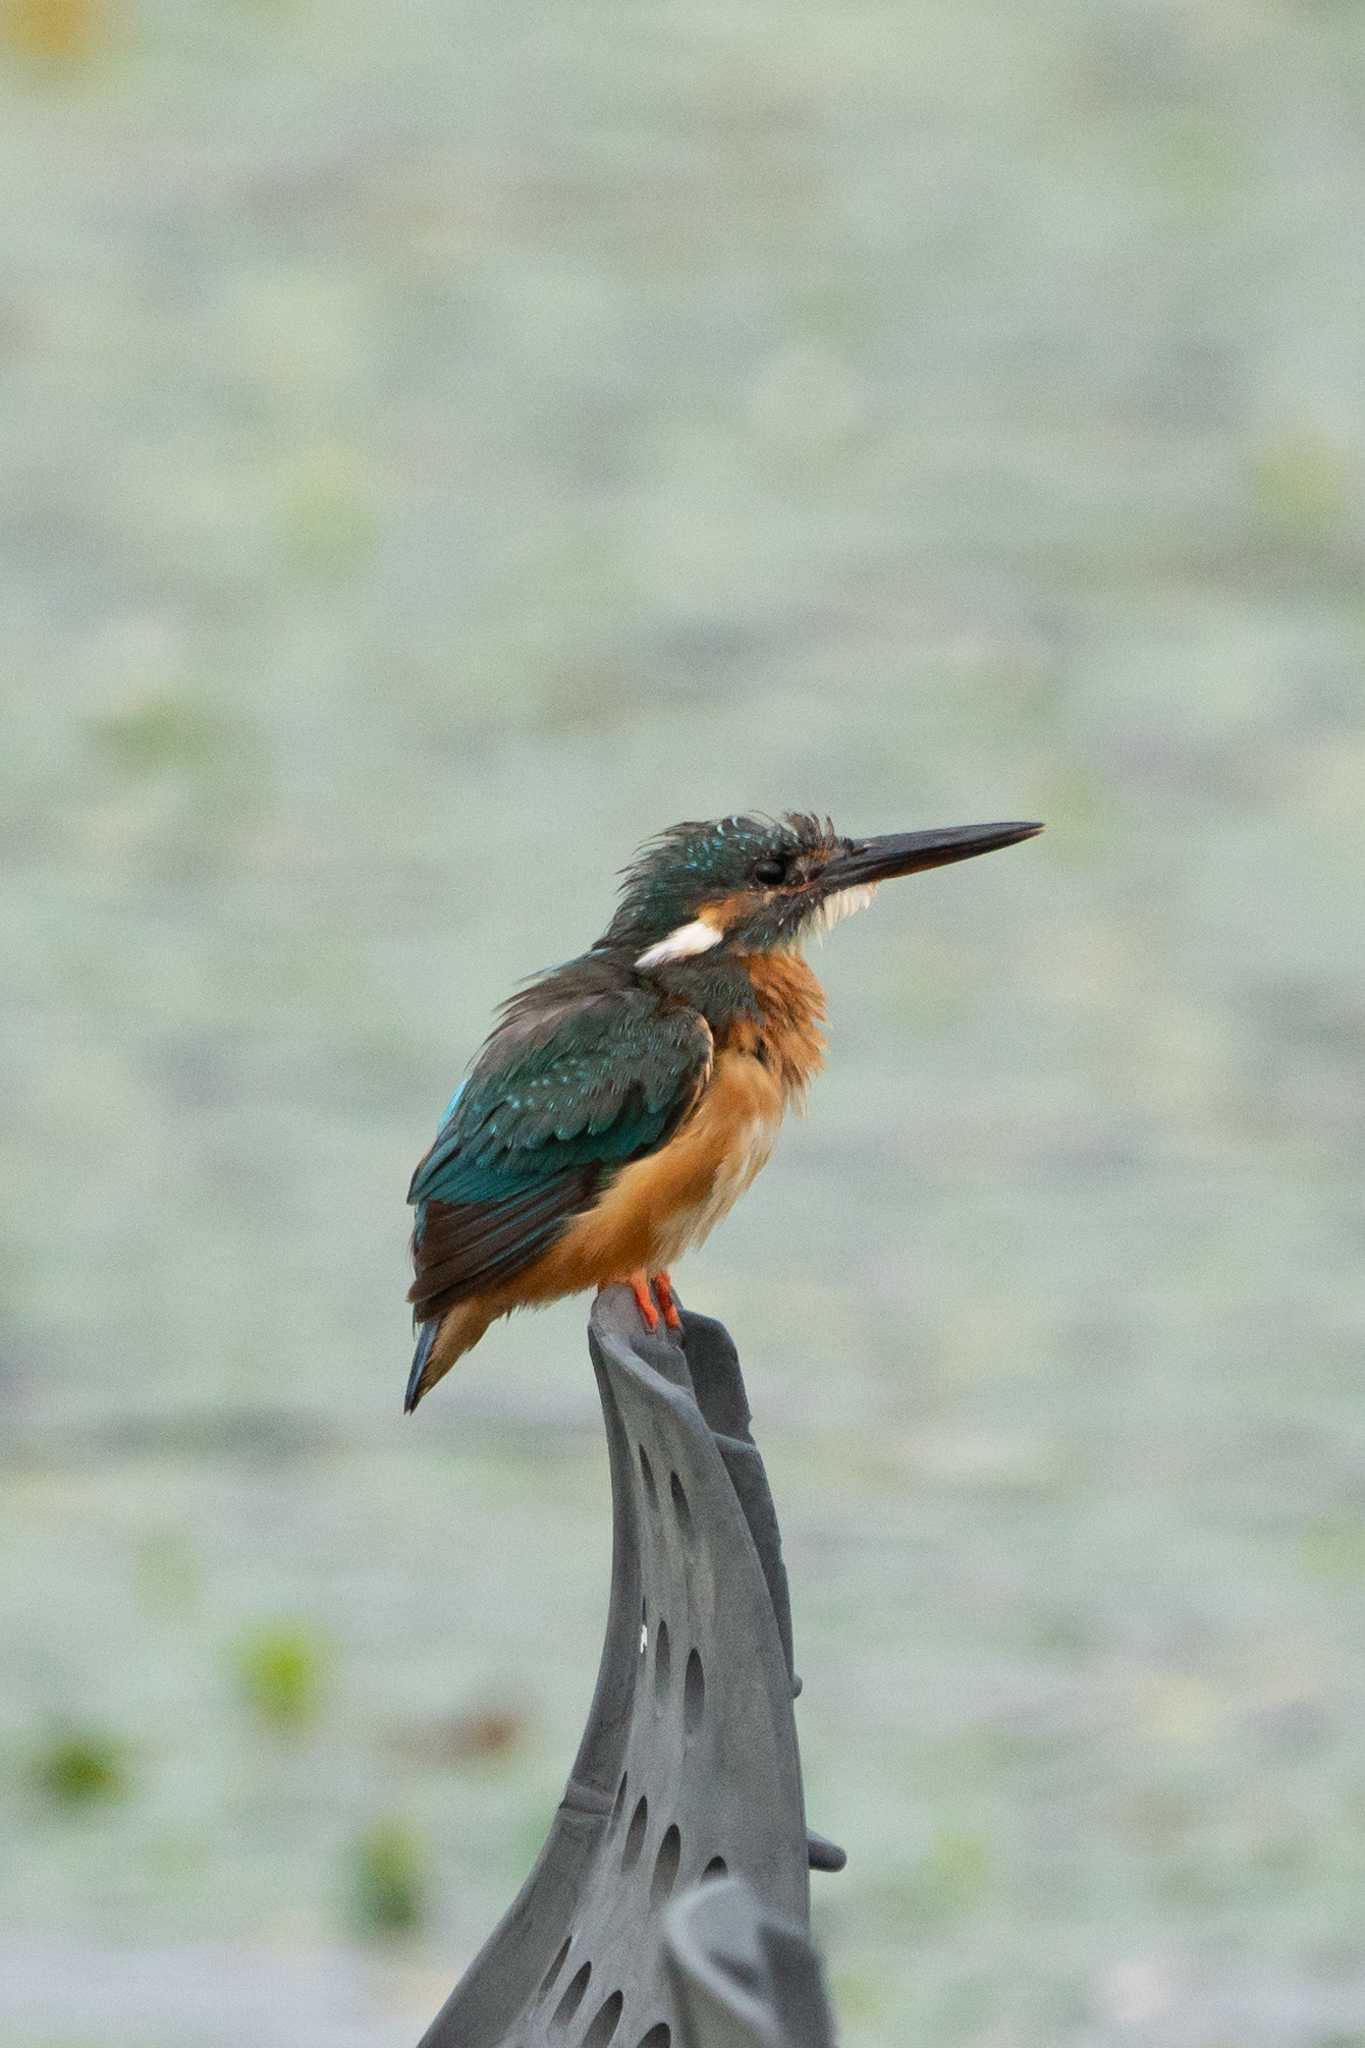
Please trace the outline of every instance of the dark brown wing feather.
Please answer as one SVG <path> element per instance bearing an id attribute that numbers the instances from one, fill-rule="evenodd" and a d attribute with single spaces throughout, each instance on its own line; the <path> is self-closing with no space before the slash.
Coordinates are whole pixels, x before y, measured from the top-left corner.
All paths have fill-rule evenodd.
<path id="1" fill-rule="evenodd" d="M 413 1242 L 414 1280 L 408 1294 L 418 1322 L 425 1322 L 489 1286 L 511 1277 L 528 1263 L 528 1245 L 532 1257 L 549 1246 L 562 1224 L 592 1205 L 603 1177 L 603 1169 L 596 1165 L 576 1168 L 514 1201 L 496 1204 L 428 1202 L 421 1240 Z"/>
<path id="2" fill-rule="evenodd" d="M 711 1032 L 700 1013 L 636 982 L 621 965 L 595 958 L 571 963 L 515 999 L 453 1102 L 431 1149 L 417 1169 L 408 1195 L 418 1211 L 413 1250 L 415 1278 L 409 1296 L 422 1323 L 532 1265 L 629 1162 L 663 1146 L 692 1112 L 710 1076 L 713 1046 Z"/>

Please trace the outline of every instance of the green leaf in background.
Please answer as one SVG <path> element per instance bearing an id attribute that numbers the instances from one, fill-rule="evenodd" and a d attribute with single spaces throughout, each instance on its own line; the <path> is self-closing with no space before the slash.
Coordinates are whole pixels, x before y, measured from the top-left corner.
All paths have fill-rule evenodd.
<path id="1" fill-rule="evenodd" d="M 225 738 L 224 723 L 209 707 L 183 694 L 154 692 L 87 720 L 87 730 L 93 745 L 110 766 L 132 779 L 172 770 L 201 771 L 221 748 Z"/>
<path id="2" fill-rule="evenodd" d="M 255 1627 L 242 1638 L 234 1652 L 240 1696 L 259 1721 L 275 1732 L 298 1734 L 317 1725 L 324 1704 L 329 1677 L 330 1653 L 321 1636 L 304 1624 L 270 1622 Z"/>
<path id="3" fill-rule="evenodd" d="M 429 1851 L 425 1840 L 405 1821 L 387 1817 L 376 1822 L 362 1834 L 353 1851 L 353 1895 L 355 1919 L 365 1935 L 387 1937 L 414 1930 L 425 1916 L 429 1887 Z"/>
<path id="4" fill-rule="evenodd" d="M 122 1800 L 130 1790 L 125 1746 L 108 1732 L 93 1728 L 68 1728 L 53 1733 L 38 1751 L 33 1762 L 33 1776 L 40 1789 L 55 1806 L 72 1810 Z"/>

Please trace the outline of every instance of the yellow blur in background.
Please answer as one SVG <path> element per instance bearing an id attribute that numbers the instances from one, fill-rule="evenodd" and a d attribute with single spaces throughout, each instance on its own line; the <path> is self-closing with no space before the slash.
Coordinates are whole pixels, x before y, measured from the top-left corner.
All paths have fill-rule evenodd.
<path id="1" fill-rule="evenodd" d="M 581 1303 L 505 1325 L 405 1424 L 407 1177 L 498 998 L 599 933 L 632 846 L 678 817 L 816 807 L 853 832 L 1041 816 L 1037 845 L 899 886 L 827 946 L 831 1067 L 761 1183 L 677 1281 L 738 1340 L 793 1572 L 810 1818 L 851 1852 L 815 1908 L 846 2048 L 1338 2048 L 1365 2038 L 1365 1434 L 1361 1397 L 1363 842 L 1365 13 L 1351 5 L 1238 0 L 765 0 L 307 6 L 303 0 L 5 0 L 0 9 L 0 958 L 0 2037 L 22 2048 L 399 2048 L 414 2041 L 519 1884 L 549 1823 L 590 1697 L 605 1606 L 609 1510 Z"/>

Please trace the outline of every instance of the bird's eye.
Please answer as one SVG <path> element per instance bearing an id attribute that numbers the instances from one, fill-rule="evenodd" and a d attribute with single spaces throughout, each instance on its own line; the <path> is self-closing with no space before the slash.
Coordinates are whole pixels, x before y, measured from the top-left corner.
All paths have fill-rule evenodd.
<path id="1" fill-rule="evenodd" d="M 766 856 L 755 863 L 753 871 L 755 880 L 766 886 L 776 886 L 784 880 L 786 872 L 786 862 L 781 856 Z"/>

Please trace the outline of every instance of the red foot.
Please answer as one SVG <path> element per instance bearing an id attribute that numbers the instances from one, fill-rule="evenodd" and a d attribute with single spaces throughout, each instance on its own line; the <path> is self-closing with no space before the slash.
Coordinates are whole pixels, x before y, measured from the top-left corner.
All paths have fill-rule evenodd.
<path id="1" fill-rule="evenodd" d="M 648 1275 L 642 1268 L 627 1276 L 626 1283 L 631 1289 L 642 1320 L 651 1333 L 657 1331 L 659 1319 L 658 1311 L 651 1293 Z"/>
<path id="2" fill-rule="evenodd" d="M 681 1318 L 674 1295 L 670 1276 L 667 1271 L 662 1270 L 654 1276 L 654 1290 L 667 1327 L 674 1331 L 681 1331 L 683 1327 Z"/>

